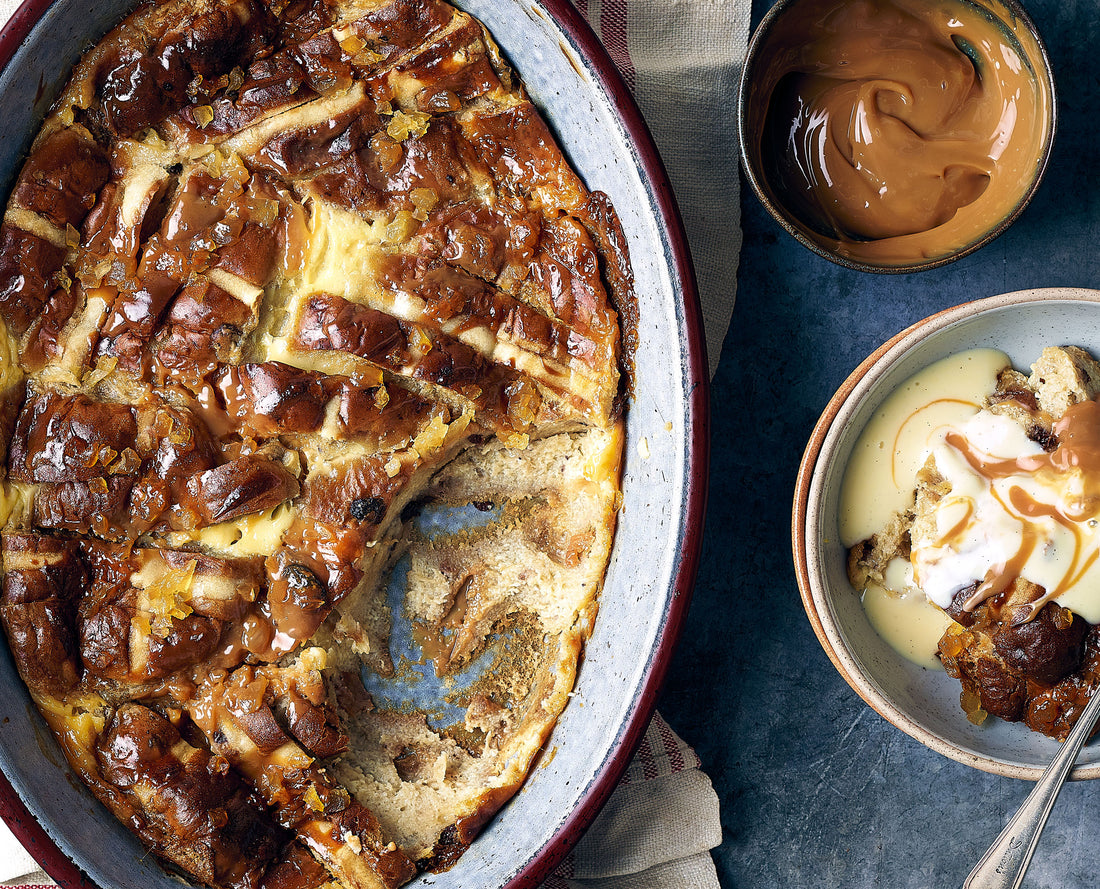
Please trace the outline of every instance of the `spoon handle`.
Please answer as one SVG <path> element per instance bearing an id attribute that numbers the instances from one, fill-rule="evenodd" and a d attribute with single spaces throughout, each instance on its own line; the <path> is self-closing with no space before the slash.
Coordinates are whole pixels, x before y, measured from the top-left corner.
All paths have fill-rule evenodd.
<path id="1" fill-rule="evenodd" d="M 1058 753 L 1044 772 L 1019 809 L 964 882 L 963 889 L 1016 889 L 1020 886 L 1043 828 L 1059 793 L 1075 762 L 1080 751 L 1100 716 L 1100 690 L 1094 689 L 1090 700 Z"/>

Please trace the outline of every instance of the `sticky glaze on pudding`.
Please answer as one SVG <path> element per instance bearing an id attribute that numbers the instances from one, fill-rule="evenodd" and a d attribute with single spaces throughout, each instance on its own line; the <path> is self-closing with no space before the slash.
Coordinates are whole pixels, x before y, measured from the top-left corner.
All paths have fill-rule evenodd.
<path id="1" fill-rule="evenodd" d="M 633 299 L 624 241 L 608 199 L 583 187 L 480 23 L 439 0 L 207 0 L 145 4 L 84 57 L 31 147 L 0 226 L 0 317 L 3 321 L 3 625 L 18 669 L 74 769 L 99 799 L 172 867 L 213 888 L 396 887 L 421 871 L 449 867 L 519 785 L 568 698 L 607 564 L 615 522 Z M 458 711 L 451 723 L 429 722 L 424 711 L 388 708 L 363 682 L 399 682 L 418 655 L 442 677 L 429 710 Z M 481 520 L 443 526 L 424 517 L 474 506 Z M 415 626 L 416 651 L 391 647 L 396 624 Z M 386 599 L 398 575 L 407 578 L 400 601 Z M 478 666 L 476 683 L 457 679 Z"/>
<path id="2" fill-rule="evenodd" d="M 1041 68 L 1042 51 L 1015 19 L 966 0 L 922 0 L 912 4 L 887 0 L 803 0 L 786 15 L 777 18 L 754 71 L 752 90 L 763 110 L 759 136 L 763 174 L 773 198 L 796 218 L 808 237 L 847 258 L 877 266 L 904 265 L 953 254 L 978 240 L 1010 215 L 1023 200 L 1039 168 L 1052 112 L 1049 88 Z"/>
<path id="3" fill-rule="evenodd" d="M 842 519 L 842 537 L 850 549 L 849 576 L 857 590 L 872 590 L 879 623 L 890 640 L 895 620 L 909 620 L 912 613 L 888 612 L 890 599 L 906 604 L 914 593 L 924 597 L 927 612 L 938 611 L 943 632 L 937 643 L 925 637 L 950 675 L 961 680 L 963 708 L 978 723 L 989 713 L 1063 739 L 1100 680 L 1100 497 L 1100 363 L 1077 347 L 1046 348 L 1028 377 L 1010 368 L 998 353 L 986 350 L 946 359 L 902 387 L 925 397 L 895 402 L 904 414 L 885 452 L 890 463 L 906 462 L 911 470 L 895 477 L 895 491 L 909 500 L 864 539 L 860 522 Z M 883 437 L 879 429 L 859 445 L 845 478 L 844 510 L 858 510 L 867 467 L 859 453 Z M 960 373 L 964 366 L 987 370 L 1000 363 L 1002 368 L 976 404 L 962 392 L 980 392 L 976 377 Z M 926 425 L 920 417 L 946 402 L 955 414 Z M 905 426 L 922 430 L 907 442 Z M 908 448 L 909 455 L 896 462 L 891 456 Z M 914 645 L 908 656 L 929 656 Z"/>

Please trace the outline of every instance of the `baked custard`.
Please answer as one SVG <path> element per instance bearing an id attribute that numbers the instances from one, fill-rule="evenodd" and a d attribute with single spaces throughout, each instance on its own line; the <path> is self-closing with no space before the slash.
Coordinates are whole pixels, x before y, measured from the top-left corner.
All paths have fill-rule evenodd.
<path id="1" fill-rule="evenodd" d="M 76 772 L 105 806 L 171 867 L 210 887 L 392 887 L 454 863 L 489 818 L 517 790 L 568 699 L 608 562 L 616 518 L 634 304 L 624 238 L 607 197 L 585 189 L 481 23 L 440 0 L 169 0 L 142 6 L 84 56 L 32 145 L 0 226 L 0 391 L 3 395 L 3 623 L 18 670 Z M 420 672 L 435 680 L 435 699 L 403 707 L 383 693 Z"/>
<path id="2" fill-rule="evenodd" d="M 1078 347 L 1046 348 L 1027 376 L 1011 368 L 1004 354 L 987 349 L 948 358 L 899 390 L 900 401 L 886 405 L 882 417 L 905 414 L 890 441 L 889 422 L 860 441 L 845 478 L 840 536 L 850 548 L 848 573 L 854 588 L 863 591 L 872 621 L 910 657 L 921 661 L 931 646 L 948 674 L 961 681 L 961 703 L 970 720 L 980 724 L 991 713 L 1063 741 L 1100 682 L 1100 409 L 1100 362 Z M 855 515 L 868 481 L 884 479 L 864 459 L 877 442 L 904 504 L 888 515 L 890 498 L 876 506 L 878 529 L 864 538 L 867 526 Z M 915 616 L 940 632 L 931 637 L 906 637 L 893 627 L 899 618 L 913 626 Z M 966 368 L 989 372 L 984 396 L 978 375 L 966 376 Z M 936 380 L 951 381 L 954 390 L 938 387 Z"/>

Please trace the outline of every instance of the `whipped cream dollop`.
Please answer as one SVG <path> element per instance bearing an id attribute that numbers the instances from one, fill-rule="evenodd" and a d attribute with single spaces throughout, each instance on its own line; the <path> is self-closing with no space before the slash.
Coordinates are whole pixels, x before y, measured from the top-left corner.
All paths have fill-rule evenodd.
<path id="1" fill-rule="evenodd" d="M 911 558 L 915 582 L 930 600 L 945 610 L 960 591 L 973 587 L 964 605 L 969 609 L 1006 588 L 1017 576 L 1045 588 L 1043 597 L 1031 604 L 1033 614 L 1052 598 L 1093 624 L 1100 620 L 1100 404 L 1088 401 L 1073 405 L 1052 428 L 1058 444 L 1050 454 L 1028 437 L 1024 429 L 1013 420 L 984 409 L 962 424 L 947 428 L 933 450 L 936 466 L 951 489 L 937 504 L 931 521 L 918 523 L 913 529 Z"/>

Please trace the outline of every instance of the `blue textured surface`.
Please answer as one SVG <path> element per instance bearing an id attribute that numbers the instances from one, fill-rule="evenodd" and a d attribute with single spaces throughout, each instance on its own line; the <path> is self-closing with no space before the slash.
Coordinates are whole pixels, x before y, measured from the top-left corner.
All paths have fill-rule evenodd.
<path id="1" fill-rule="evenodd" d="M 722 887 L 935 887 L 958 887 L 1031 787 L 1024 782 L 987 775 L 938 756 L 894 728 L 863 704 L 829 663 L 804 616 L 793 572 L 790 543 L 790 511 L 798 462 L 813 425 L 835 389 L 865 356 L 890 336 L 934 311 L 972 299 L 1031 287 L 1070 286 L 1100 288 L 1097 134 L 1100 65 L 1094 49 L 1100 39 L 1100 6 L 1091 1 L 1024 0 L 1054 63 L 1060 117 L 1052 163 L 1034 201 L 1007 234 L 966 259 L 938 270 L 905 276 L 872 276 L 842 269 L 804 250 L 772 220 L 742 183 L 743 242 L 736 309 L 713 389 L 712 479 L 702 566 L 688 623 L 658 707 L 676 730 L 697 749 L 722 801 L 723 844 L 714 852 Z M 1100 780 L 1070 785 L 1062 793 L 1024 884 L 1029 889 L 1093 886 L 1100 867 L 1100 845 L 1093 840 L 1100 802 Z M 753 21 L 759 21 L 769 3 L 756 2 Z"/>

